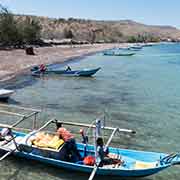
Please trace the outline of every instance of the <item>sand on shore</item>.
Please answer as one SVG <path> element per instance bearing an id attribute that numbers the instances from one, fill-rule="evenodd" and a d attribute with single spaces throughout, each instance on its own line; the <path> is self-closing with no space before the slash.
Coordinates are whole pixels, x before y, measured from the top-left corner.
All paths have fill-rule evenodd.
<path id="1" fill-rule="evenodd" d="M 31 67 L 35 65 L 43 64 L 60 63 L 64 62 L 72 58 L 75 58 L 88 55 L 92 53 L 94 53 L 108 49 L 112 48 L 117 46 L 117 44 L 95 44 L 93 45 L 81 45 L 71 46 L 67 45 L 65 46 L 61 46 L 45 47 L 35 48 L 34 51 L 36 55 L 27 55 L 25 54 L 25 50 L 20 49 L 16 50 L 1 50 L 0 53 L 0 82 L 8 80 L 25 71 Z M 118 47 L 122 46 L 124 45 L 118 45 Z"/>

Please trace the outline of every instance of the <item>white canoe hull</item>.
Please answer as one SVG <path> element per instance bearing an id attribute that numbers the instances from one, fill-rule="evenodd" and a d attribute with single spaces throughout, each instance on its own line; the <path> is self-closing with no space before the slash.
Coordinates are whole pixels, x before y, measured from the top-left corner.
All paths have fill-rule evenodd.
<path id="1" fill-rule="evenodd" d="M 14 92 L 13 90 L 1 89 L 0 90 L 0 99 L 6 99 L 10 97 Z"/>

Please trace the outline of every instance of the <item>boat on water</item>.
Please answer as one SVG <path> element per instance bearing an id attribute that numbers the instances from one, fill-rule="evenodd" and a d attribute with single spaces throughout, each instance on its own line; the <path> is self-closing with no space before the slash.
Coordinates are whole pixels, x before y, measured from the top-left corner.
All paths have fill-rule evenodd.
<path id="1" fill-rule="evenodd" d="M 0 142 L 0 151 L 3 151 L 4 153 L 0 159 L 0 161 L 10 155 L 34 160 L 61 168 L 77 171 L 85 172 L 90 174 L 89 180 L 92 180 L 96 174 L 105 176 L 108 175 L 112 176 L 131 177 L 142 177 L 152 175 L 172 166 L 180 164 L 180 153 L 174 153 L 170 154 L 157 152 L 139 151 L 135 150 L 110 147 L 109 146 L 115 134 L 120 132 L 127 133 L 135 133 L 133 130 L 116 128 L 110 127 L 102 126 L 99 119 L 95 120 L 92 124 L 87 124 L 71 122 L 67 122 L 59 121 L 55 119 L 51 119 L 38 129 L 33 126 L 34 130 L 29 130 L 29 133 L 22 132 L 23 130 L 22 128 L 18 128 L 17 125 L 26 120 L 33 115 L 37 115 L 40 111 L 32 109 L 30 109 L 31 112 L 27 116 L 22 115 L 21 119 L 16 122 L 12 125 L 0 124 L 1 135 Z M 104 130 L 111 131 L 111 133 L 104 148 L 109 148 L 108 156 L 115 161 L 111 163 L 100 166 L 100 164 L 97 160 L 97 147 L 96 143 L 93 145 L 86 142 L 80 143 L 81 142 L 76 143 L 76 147 L 81 155 L 82 159 L 75 162 L 60 160 L 59 158 L 59 154 L 64 147 L 63 143 L 58 144 L 59 140 L 56 142 L 50 143 L 51 145 L 44 146 L 44 143 L 40 143 L 40 145 L 34 144 L 32 140 L 39 133 L 44 132 L 47 127 L 57 122 L 62 124 L 64 126 L 77 127 L 81 127 L 86 128 L 87 132 L 90 128 L 93 132 L 95 140 L 98 135 L 99 130 Z M 84 163 L 84 157 L 94 157 L 95 161 L 94 165 L 88 165 Z M 53 136 L 53 133 L 49 131 L 46 131 L 46 135 Z M 13 113 L 9 112 L 1 111 L 0 112 L 15 115 L 14 110 Z M 36 118 L 34 118 L 33 125 L 35 125 Z M 20 116 L 19 112 L 16 116 Z M 56 144 L 53 146 L 52 144 Z"/>
<path id="2" fill-rule="evenodd" d="M 31 74 L 34 76 L 39 76 L 43 74 L 56 74 L 66 76 L 80 76 L 87 77 L 92 76 L 96 73 L 101 69 L 100 67 L 93 69 L 84 69 L 80 70 L 64 69 L 65 70 L 59 69 L 54 69 L 48 66 L 46 68 L 44 71 L 41 71 L 39 67 L 37 66 L 33 67 L 31 70 Z"/>
<path id="3" fill-rule="evenodd" d="M 144 47 L 140 46 L 132 46 L 128 48 L 130 49 L 128 50 L 138 51 L 142 49 Z"/>
<path id="4" fill-rule="evenodd" d="M 4 89 L 0 89 L 0 100 L 5 100 L 9 98 L 14 92 L 13 90 Z"/>
<path id="5" fill-rule="evenodd" d="M 110 52 L 107 51 L 102 54 L 105 56 L 131 56 L 135 55 L 135 53 L 129 52 L 115 52 L 111 51 L 113 52 L 109 51 Z"/>

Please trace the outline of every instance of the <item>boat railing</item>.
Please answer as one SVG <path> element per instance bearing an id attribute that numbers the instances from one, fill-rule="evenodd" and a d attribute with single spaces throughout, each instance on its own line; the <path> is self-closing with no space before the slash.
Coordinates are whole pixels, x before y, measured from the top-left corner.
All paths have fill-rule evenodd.
<path id="1" fill-rule="evenodd" d="M 0 161 L 4 160 L 4 159 L 15 151 L 17 151 L 19 148 L 18 144 L 16 142 L 15 137 L 12 132 L 12 129 L 22 131 L 29 131 L 29 132 L 35 129 L 36 129 L 37 120 L 37 116 L 41 111 L 37 109 L 28 108 L 12 105 L 0 104 L 0 114 L 2 114 L 19 117 L 21 118 L 16 121 L 16 122 L 10 125 L 8 124 L 4 124 L 0 123 L 0 127 L 2 128 L 1 134 L 1 138 L 4 138 L 5 144 L 2 144 L 0 147 L 0 149 L 5 151 L 7 153 L 3 154 L 0 158 Z M 33 124 L 32 129 L 21 128 L 17 127 L 18 125 L 26 120 L 27 120 L 31 117 L 35 117 L 33 119 Z M 14 145 L 14 147 L 13 149 L 9 149 L 5 146 L 7 143 L 11 143 L 11 141 Z M 17 113 L 12 110 L 13 109 L 26 111 L 29 112 L 25 114 L 23 113 Z M 12 137 L 8 140 L 6 140 L 5 136 L 9 136 Z M 47 124 L 46 122 L 45 126 Z M 5 109 L 7 110 L 2 110 Z M 41 128 L 43 128 L 42 126 Z"/>
<path id="2" fill-rule="evenodd" d="M 57 122 L 67 125 L 72 125 L 82 127 L 92 128 L 96 128 L 97 127 L 93 124 L 78 123 L 72 122 L 66 122 L 55 119 Z M 133 130 L 129 129 L 116 128 L 107 126 L 102 126 L 102 129 L 114 131 L 116 129 L 118 130 L 115 132 L 124 132 L 127 133 L 125 132 L 130 133 L 137 133 Z"/>
<path id="3" fill-rule="evenodd" d="M 21 118 L 17 120 L 17 121 L 10 125 L 8 124 L 4 124 L 0 123 L 0 127 L 3 128 L 8 128 L 12 129 L 19 130 L 31 131 L 37 128 L 37 116 L 41 111 L 42 110 L 32 108 L 28 108 L 19 106 L 13 105 L 0 104 L 0 114 L 3 114 L 13 116 L 19 117 Z M 27 120 L 32 117 L 33 119 L 32 127 L 31 129 L 25 128 L 21 128 L 17 127 L 19 124 Z M 24 113 L 14 112 L 13 110 L 19 111 L 21 110 L 26 111 L 25 115 Z M 6 109 L 8 110 L 3 110 L 3 108 Z"/>

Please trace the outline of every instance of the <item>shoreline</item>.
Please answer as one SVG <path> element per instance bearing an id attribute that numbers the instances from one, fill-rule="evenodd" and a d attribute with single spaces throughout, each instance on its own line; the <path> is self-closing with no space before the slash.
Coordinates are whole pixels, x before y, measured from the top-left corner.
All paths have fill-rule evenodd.
<path id="1" fill-rule="evenodd" d="M 31 67 L 36 65 L 43 64 L 65 63 L 73 60 L 77 58 L 82 58 L 86 56 L 100 52 L 104 50 L 110 49 L 116 47 L 117 45 L 118 44 L 95 44 L 93 45 L 85 45 L 69 46 L 71 45 L 60 46 L 46 47 L 34 48 L 35 55 L 27 55 L 25 54 L 25 50 L 20 49 L 16 50 L 1 50 L 0 53 L 0 83 L 6 82 L 12 79 L 21 74 L 28 72 L 28 71 Z"/>
<path id="2" fill-rule="evenodd" d="M 92 44 L 82 45 L 64 45 L 48 47 L 44 47 L 34 48 L 35 55 L 26 55 L 25 50 L 21 49 L 15 50 L 1 50 L 0 53 L 0 84 L 7 82 L 11 80 L 24 73 L 27 73 L 31 67 L 36 65 L 43 64 L 51 64 L 58 63 L 60 64 L 67 63 L 74 60 L 75 59 L 80 58 L 100 52 L 106 50 L 111 49 L 116 47 L 120 48 L 124 48 L 137 44 L 121 43 L 113 43 L 111 44 L 96 44 L 90 45 Z"/>

